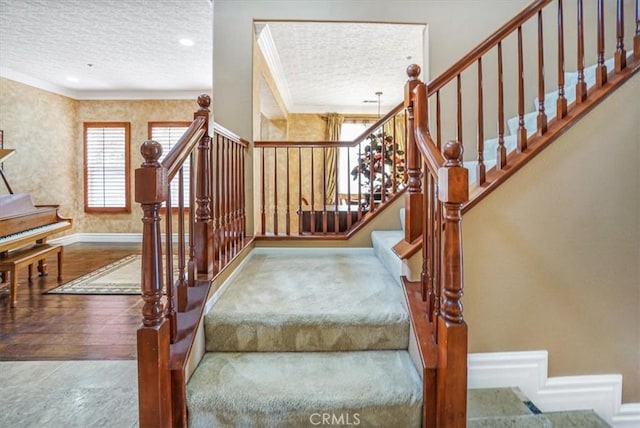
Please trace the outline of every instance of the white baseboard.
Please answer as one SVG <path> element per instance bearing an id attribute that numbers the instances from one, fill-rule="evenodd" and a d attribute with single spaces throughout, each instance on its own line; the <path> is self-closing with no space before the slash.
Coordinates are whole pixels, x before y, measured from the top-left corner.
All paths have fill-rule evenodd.
<path id="1" fill-rule="evenodd" d="M 640 403 L 622 404 L 622 375 L 585 375 L 547 378 L 548 356 L 547 351 L 528 351 L 524 352 L 487 353 L 468 354 L 468 388 L 518 387 L 542 412 L 592 409 L 615 428 L 628 428 L 640 426 Z"/>
<path id="2" fill-rule="evenodd" d="M 68 235 L 48 241 L 54 243 L 59 243 L 63 245 L 68 245 L 81 242 L 84 243 L 142 243 L 142 235 L 139 233 L 77 233 Z"/>

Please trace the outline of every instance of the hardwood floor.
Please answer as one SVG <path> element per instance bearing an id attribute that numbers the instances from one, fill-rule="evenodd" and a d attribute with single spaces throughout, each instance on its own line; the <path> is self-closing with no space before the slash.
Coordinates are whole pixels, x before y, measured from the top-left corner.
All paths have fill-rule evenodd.
<path id="1" fill-rule="evenodd" d="M 32 284 L 27 283 L 27 269 L 20 271 L 17 308 L 10 308 L 8 288 L 0 290 L 0 360 L 76 360 L 99 359 L 136 359 L 136 331 L 140 324 L 142 301 L 140 296 L 126 295 L 59 295 L 42 293 L 57 286 L 130 254 L 140 254 L 140 244 L 106 244 L 78 243 L 64 246 L 63 281 L 59 283 L 56 278 L 57 264 L 55 256 L 47 259 L 49 275 L 44 277 L 34 275 Z"/>

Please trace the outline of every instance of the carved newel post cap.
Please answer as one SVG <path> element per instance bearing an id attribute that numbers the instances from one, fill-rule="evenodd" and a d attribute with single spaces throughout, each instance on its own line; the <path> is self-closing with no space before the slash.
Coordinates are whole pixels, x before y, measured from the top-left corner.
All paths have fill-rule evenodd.
<path id="1" fill-rule="evenodd" d="M 197 102 L 200 108 L 200 110 L 206 110 L 210 107 L 211 101 L 211 97 L 206 94 L 202 94 L 197 98 Z"/>
<path id="2" fill-rule="evenodd" d="M 416 80 L 420 74 L 421 73 L 421 69 L 419 65 L 415 64 L 412 64 L 407 67 L 406 72 L 406 73 L 410 80 Z"/>
<path id="3" fill-rule="evenodd" d="M 147 140 L 142 143 L 140 151 L 145 161 L 142 166 L 145 167 L 160 167 L 158 160 L 162 154 L 162 148 L 161 144 L 156 141 L 151 140 Z"/>
<path id="4" fill-rule="evenodd" d="M 448 141 L 444 146 L 442 153 L 446 161 L 446 166 L 459 166 L 461 162 L 463 151 L 463 147 L 461 143 L 456 141 Z"/>

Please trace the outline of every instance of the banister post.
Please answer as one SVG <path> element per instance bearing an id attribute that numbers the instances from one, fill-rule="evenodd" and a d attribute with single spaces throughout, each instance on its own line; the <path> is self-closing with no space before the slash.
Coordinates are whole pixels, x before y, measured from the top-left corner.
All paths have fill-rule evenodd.
<path id="1" fill-rule="evenodd" d="M 142 310 L 142 323 L 137 332 L 138 388 L 139 412 L 139 426 L 144 427 L 170 427 L 172 419 L 171 410 L 170 343 L 170 325 L 164 314 L 164 308 L 161 299 L 163 294 L 162 273 L 162 252 L 159 209 L 163 201 L 167 200 L 168 185 L 166 172 L 158 161 L 162 153 L 162 146 L 154 141 L 145 141 L 141 147 L 141 153 L 145 161 L 135 172 L 135 201 L 140 203 L 143 211 L 142 259 L 141 264 L 141 290 L 144 303 Z"/>
<path id="2" fill-rule="evenodd" d="M 442 150 L 447 163 L 438 170 L 439 198 L 444 207 L 444 236 L 442 262 L 441 309 L 438 318 L 437 337 L 438 349 L 436 427 L 457 427 L 466 426 L 467 371 L 467 327 L 463 317 L 463 310 L 461 299 L 463 292 L 463 274 L 461 216 L 462 205 L 468 200 L 468 170 L 462 166 L 463 147 L 459 142 L 449 141 Z"/>
<path id="3" fill-rule="evenodd" d="M 415 64 L 408 66 L 406 71 L 409 78 L 405 85 L 404 92 L 404 102 L 407 114 L 406 164 L 408 180 L 407 181 L 407 191 L 405 195 L 405 241 L 410 243 L 413 242 L 422 235 L 423 220 L 423 199 L 421 185 L 421 165 L 419 152 L 415 140 L 414 110 L 412 94 L 415 87 L 421 83 L 418 77 L 421 71 L 420 67 Z"/>
<path id="4" fill-rule="evenodd" d="M 196 263 L 197 275 L 212 278 L 214 274 L 214 241 L 213 224 L 211 208 L 212 204 L 211 168 L 210 161 L 211 139 L 208 132 L 211 99 L 208 95 L 204 94 L 198 97 L 199 110 L 194 113 L 194 119 L 201 117 L 205 119 L 204 129 L 205 133 L 201 138 L 197 148 L 196 203 L 194 234 L 195 252 L 197 256 Z"/>

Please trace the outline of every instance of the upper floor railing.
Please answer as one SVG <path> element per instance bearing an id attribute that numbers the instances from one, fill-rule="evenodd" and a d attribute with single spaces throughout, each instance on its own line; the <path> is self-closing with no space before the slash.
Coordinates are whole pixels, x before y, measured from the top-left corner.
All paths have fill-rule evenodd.
<path id="1" fill-rule="evenodd" d="M 256 229 L 261 237 L 303 237 L 308 238 L 347 237 L 385 205 L 395 199 L 405 186 L 404 153 L 404 143 L 406 134 L 405 117 L 401 103 L 387 114 L 378 120 L 352 141 L 256 141 L 254 146 L 258 163 L 259 198 Z"/>

